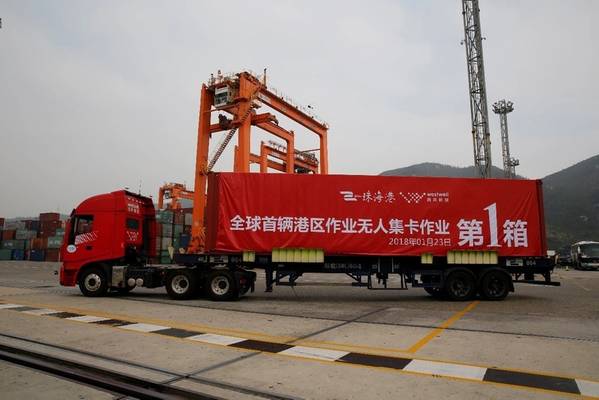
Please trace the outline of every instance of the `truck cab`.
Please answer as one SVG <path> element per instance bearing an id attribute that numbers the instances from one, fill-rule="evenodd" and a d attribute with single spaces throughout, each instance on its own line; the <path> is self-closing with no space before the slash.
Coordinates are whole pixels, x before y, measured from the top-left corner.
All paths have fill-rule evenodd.
<path id="1" fill-rule="evenodd" d="M 60 284 L 66 286 L 73 286 L 78 283 L 81 275 L 80 271 L 91 268 L 106 270 L 106 277 L 112 265 L 144 265 L 150 257 L 155 257 L 155 233 L 156 227 L 154 205 L 150 198 L 122 190 L 90 197 L 85 200 L 72 211 L 65 230 L 65 236 L 61 250 L 62 265 L 60 271 Z M 91 282 L 92 286 L 98 282 Z"/>

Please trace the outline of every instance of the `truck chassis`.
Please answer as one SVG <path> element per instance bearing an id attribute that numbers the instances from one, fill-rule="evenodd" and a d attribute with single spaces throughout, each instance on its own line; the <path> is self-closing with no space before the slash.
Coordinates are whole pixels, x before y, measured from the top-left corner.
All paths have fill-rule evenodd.
<path id="1" fill-rule="evenodd" d="M 179 254 L 174 257 L 178 265 L 124 265 L 105 263 L 88 265 L 80 270 L 77 281 L 83 294 L 87 296 L 103 296 L 110 290 L 124 294 L 137 286 L 149 288 L 165 286 L 170 299 L 189 299 L 203 294 L 215 301 L 235 300 L 248 292 L 253 292 L 257 275 L 252 269 L 261 269 L 265 271 L 267 293 L 271 292 L 274 286 L 294 286 L 304 273 L 342 273 L 353 279 L 352 286 L 365 287 L 371 290 L 406 290 L 410 287 L 422 288 L 434 298 L 456 301 L 467 301 L 479 295 L 484 300 L 501 300 L 514 290 L 514 283 L 522 283 L 560 286 L 560 282 L 552 282 L 551 275 L 554 265 L 552 259 L 539 257 L 499 257 L 497 264 L 448 264 L 445 258 L 436 258 L 432 264 L 420 264 L 420 257 L 336 256 L 325 256 L 323 263 L 273 262 L 270 255 L 258 255 L 253 262 L 245 262 L 240 254 Z"/>

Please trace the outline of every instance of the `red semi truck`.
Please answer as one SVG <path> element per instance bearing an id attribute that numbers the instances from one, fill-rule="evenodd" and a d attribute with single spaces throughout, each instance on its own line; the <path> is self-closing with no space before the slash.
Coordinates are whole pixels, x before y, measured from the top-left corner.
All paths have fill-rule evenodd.
<path id="1" fill-rule="evenodd" d="M 267 291 L 272 291 L 273 285 L 294 285 L 304 272 L 344 273 L 353 279 L 352 285 L 376 289 L 406 289 L 410 286 L 423 288 L 432 296 L 454 300 L 468 300 L 478 295 L 487 300 L 501 300 L 514 290 L 514 283 L 560 285 L 551 281 L 554 259 L 546 257 L 546 246 L 541 181 L 535 180 L 468 179 L 411 177 L 279 174 L 234 173 L 213 173 L 209 175 L 206 211 L 206 249 L 200 254 L 175 254 L 176 265 L 155 265 L 149 261 L 155 254 L 155 210 L 151 199 L 125 191 L 118 191 L 89 198 L 74 209 L 67 226 L 62 252 L 61 285 L 78 286 L 85 296 L 101 296 L 111 290 L 126 292 L 137 286 L 153 288 L 164 286 L 172 299 L 191 298 L 202 291 L 214 300 L 231 300 L 254 289 L 257 268 L 265 271 Z"/>

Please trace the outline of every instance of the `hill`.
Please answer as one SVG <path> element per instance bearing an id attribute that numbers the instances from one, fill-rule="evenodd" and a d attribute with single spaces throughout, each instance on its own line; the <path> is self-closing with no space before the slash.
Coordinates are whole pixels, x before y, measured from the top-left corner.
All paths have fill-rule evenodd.
<path id="1" fill-rule="evenodd" d="M 580 240 L 599 240 L 599 154 L 572 166 L 543 178 L 545 216 L 548 245 L 550 249 L 559 249 Z M 422 163 L 404 168 L 400 168 L 383 172 L 381 175 L 452 177 L 476 177 L 476 172 L 473 166 L 467 167 L 456 167 L 434 163 Z M 492 177 L 497 178 L 503 177 L 503 172 L 500 168 L 492 167 Z"/>
<path id="2" fill-rule="evenodd" d="M 380 175 L 394 176 L 420 176 L 443 177 L 452 177 L 469 178 L 476 177 L 477 173 L 474 166 L 464 167 L 457 167 L 436 163 L 424 162 L 426 163 L 416 164 L 408 167 L 395 169 L 382 172 Z M 504 175 L 503 170 L 492 165 L 491 174 L 492 178 L 502 178 Z M 518 178 L 522 178 L 520 175 Z"/>
<path id="3" fill-rule="evenodd" d="M 599 241 L 599 154 L 572 166 L 543 178 L 545 203 L 546 229 L 549 246 L 556 249 L 581 240 L 594 240 Z"/>

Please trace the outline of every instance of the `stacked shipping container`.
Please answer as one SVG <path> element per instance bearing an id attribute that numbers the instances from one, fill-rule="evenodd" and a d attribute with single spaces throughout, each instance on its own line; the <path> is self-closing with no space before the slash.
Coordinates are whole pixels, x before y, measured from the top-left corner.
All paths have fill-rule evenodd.
<path id="1" fill-rule="evenodd" d="M 192 208 L 172 210 L 158 210 L 156 214 L 157 228 L 157 241 L 156 239 L 157 253 L 156 262 L 164 264 L 172 262 L 174 252 L 183 252 L 186 250 L 190 240 L 192 217 Z"/>
<path id="2" fill-rule="evenodd" d="M 3 218 L 0 218 L 0 229 L 1 233 L 0 250 L 0 260 L 21 260 L 44 261 L 59 261 L 59 250 L 62 244 L 64 233 L 64 221 L 60 221 L 60 213 L 43 213 L 39 215 L 39 219 L 32 219 L 13 221 L 7 221 Z"/>

